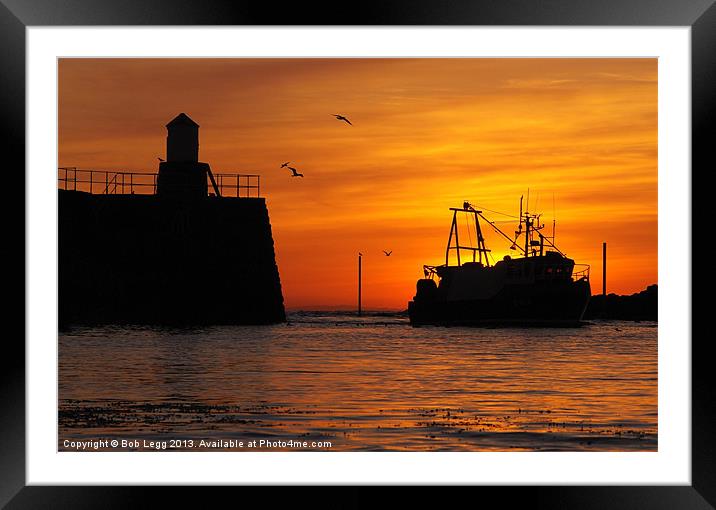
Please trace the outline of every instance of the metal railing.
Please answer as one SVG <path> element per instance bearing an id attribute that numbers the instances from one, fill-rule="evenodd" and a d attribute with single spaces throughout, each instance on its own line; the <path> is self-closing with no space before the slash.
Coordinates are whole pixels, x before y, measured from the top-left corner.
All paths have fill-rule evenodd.
<path id="1" fill-rule="evenodd" d="M 589 281 L 590 277 L 590 265 L 586 264 L 575 264 L 572 273 L 571 277 L 573 281 L 577 281 L 584 280 Z M 423 267 L 424 277 L 430 279 L 434 279 L 438 274 L 438 267 L 446 267 L 444 266 L 438 266 L 424 265 Z M 550 266 L 545 269 L 550 277 L 554 274 L 552 271 L 555 267 Z M 544 274 L 540 277 L 544 278 Z"/>
<path id="2" fill-rule="evenodd" d="M 590 265 L 584 264 L 575 264 L 573 269 L 572 276 L 573 281 L 585 280 L 589 282 L 590 272 Z"/>
<path id="3" fill-rule="evenodd" d="M 75 167 L 58 167 L 58 189 L 88 192 L 92 194 L 156 194 L 158 173 L 88 169 L 82 169 Z M 221 195 L 225 197 L 260 197 L 260 176 L 256 174 L 213 174 Z M 207 184 L 209 192 L 213 194 L 214 189 L 207 174 Z"/>

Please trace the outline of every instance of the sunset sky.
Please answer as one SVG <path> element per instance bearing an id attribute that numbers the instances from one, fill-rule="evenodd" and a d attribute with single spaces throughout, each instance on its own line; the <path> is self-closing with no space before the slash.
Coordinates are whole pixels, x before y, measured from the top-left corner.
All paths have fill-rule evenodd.
<path id="1" fill-rule="evenodd" d="M 592 293 L 601 292 L 601 244 L 606 240 L 609 251 L 608 292 L 634 293 L 657 281 L 657 59 L 539 59 L 61 59 L 59 63 L 59 166 L 144 171 L 157 171 L 157 157 L 166 158 L 166 123 L 182 111 L 189 115 L 200 127 L 200 160 L 209 163 L 214 173 L 258 173 L 268 205 L 286 308 L 352 308 L 357 304 L 357 252 L 363 252 L 363 305 L 365 309 L 406 309 L 424 264 L 443 264 L 451 217 L 449 207 L 460 207 L 465 199 L 485 210 L 510 235 L 518 223 L 486 209 L 517 216 L 520 196 L 530 194 L 530 209 L 541 213 L 549 235 L 556 210 L 558 247 L 577 263 L 592 264 Z M 495 261 L 510 253 L 507 243 L 483 225 Z M 289 160 L 306 178 L 293 178 L 279 164 Z M 336 120 L 331 114 L 347 115 L 354 126 Z"/>

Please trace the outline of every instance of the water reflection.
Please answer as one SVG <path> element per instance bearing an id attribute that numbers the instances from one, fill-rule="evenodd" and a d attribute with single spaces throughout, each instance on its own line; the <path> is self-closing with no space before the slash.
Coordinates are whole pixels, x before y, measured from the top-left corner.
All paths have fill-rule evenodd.
<path id="1" fill-rule="evenodd" d="M 87 328 L 60 335 L 59 344 L 60 451 L 64 438 L 126 438 L 321 439 L 331 441 L 333 450 L 628 450 L 652 451 L 657 449 L 657 329 L 654 323 L 600 323 L 577 329 L 515 329 L 411 328 L 402 317 L 386 316 L 360 318 L 334 314 L 294 314 L 287 325 L 260 327 L 221 327 L 196 330 L 125 328 Z"/>

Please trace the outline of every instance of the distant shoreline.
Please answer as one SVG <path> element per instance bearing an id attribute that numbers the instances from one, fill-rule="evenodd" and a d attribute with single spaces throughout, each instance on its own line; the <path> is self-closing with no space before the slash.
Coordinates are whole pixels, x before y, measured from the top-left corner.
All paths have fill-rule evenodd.
<path id="1" fill-rule="evenodd" d="M 631 320 L 634 321 L 642 320 L 653 321 L 658 321 L 658 288 L 657 283 L 649 286 L 643 291 L 629 295 L 625 295 L 609 294 L 605 296 L 601 295 L 592 295 L 584 316 L 584 320 L 601 319 Z"/>
<path id="2" fill-rule="evenodd" d="M 609 320 L 658 321 L 658 284 L 653 284 L 640 292 L 628 295 L 609 294 L 605 297 L 601 294 L 592 294 L 583 318 L 587 320 L 595 320 L 602 319 Z M 286 309 L 288 314 L 353 314 L 357 315 L 357 311 L 344 305 L 333 308 L 322 306 Z M 407 316 L 407 309 L 400 310 L 394 309 L 374 309 L 372 310 L 363 310 L 362 316 Z"/>

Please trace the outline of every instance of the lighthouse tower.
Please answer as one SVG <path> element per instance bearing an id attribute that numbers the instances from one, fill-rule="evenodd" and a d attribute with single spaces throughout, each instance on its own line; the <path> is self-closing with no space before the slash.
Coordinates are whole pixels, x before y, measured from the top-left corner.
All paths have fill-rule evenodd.
<path id="1" fill-rule="evenodd" d="M 199 143 L 198 136 L 199 125 L 184 113 L 181 113 L 166 125 L 167 131 L 167 162 L 198 162 L 198 157 Z"/>
<path id="2" fill-rule="evenodd" d="M 207 176 L 211 173 L 210 166 L 206 163 L 199 162 L 198 154 L 199 148 L 199 125 L 184 113 L 180 113 L 166 125 L 167 131 L 167 160 L 160 163 L 157 181 L 157 195 L 181 198 L 199 198 L 208 196 Z"/>

